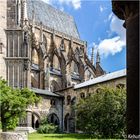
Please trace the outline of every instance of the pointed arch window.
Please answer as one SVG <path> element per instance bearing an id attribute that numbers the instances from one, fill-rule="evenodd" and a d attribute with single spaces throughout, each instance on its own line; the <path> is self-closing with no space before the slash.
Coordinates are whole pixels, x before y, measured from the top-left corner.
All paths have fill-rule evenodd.
<path id="1" fill-rule="evenodd" d="M 65 49 L 64 38 L 62 38 L 60 46 L 61 51 L 65 51 Z"/>
<path id="2" fill-rule="evenodd" d="M 91 76 L 91 73 L 88 68 L 85 72 L 85 80 L 89 80 Z"/>
<path id="3" fill-rule="evenodd" d="M 50 102 L 51 106 L 55 106 L 56 105 L 56 101 L 53 99 L 51 99 Z"/>
<path id="4" fill-rule="evenodd" d="M 57 70 L 60 70 L 60 63 L 58 57 L 55 55 L 54 54 L 53 61 L 53 68 Z"/>
<path id="5" fill-rule="evenodd" d="M 72 71 L 74 74 L 78 74 L 79 73 L 78 70 L 78 66 L 77 65 L 73 60 L 71 66 Z"/>
<path id="6" fill-rule="evenodd" d="M 85 97 L 85 93 L 81 92 L 83 93 L 80 93 L 81 100 L 82 99 L 86 98 Z"/>
<path id="7" fill-rule="evenodd" d="M 67 105 L 70 105 L 71 101 L 71 96 L 69 94 L 67 97 Z"/>
<path id="8" fill-rule="evenodd" d="M 39 64 L 39 59 L 38 54 L 35 48 L 34 50 L 33 48 L 32 53 L 32 63 L 37 64 Z"/>

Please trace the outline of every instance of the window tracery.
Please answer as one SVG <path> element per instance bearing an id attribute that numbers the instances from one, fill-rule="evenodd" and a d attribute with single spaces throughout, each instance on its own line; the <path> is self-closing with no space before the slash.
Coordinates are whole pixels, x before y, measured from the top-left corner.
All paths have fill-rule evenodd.
<path id="1" fill-rule="evenodd" d="M 70 105 L 71 101 L 71 96 L 69 94 L 67 97 L 67 105 Z"/>
<path id="2" fill-rule="evenodd" d="M 86 98 L 85 97 L 85 93 L 81 92 L 83 93 L 80 93 L 81 100 L 82 99 Z"/>

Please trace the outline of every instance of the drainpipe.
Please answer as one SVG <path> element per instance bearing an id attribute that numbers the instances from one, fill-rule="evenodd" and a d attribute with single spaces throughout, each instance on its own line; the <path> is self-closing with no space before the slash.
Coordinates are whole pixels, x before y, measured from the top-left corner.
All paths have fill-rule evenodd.
<path id="1" fill-rule="evenodd" d="M 63 125 L 64 125 L 63 121 L 64 123 L 63 114 L 64 110 L 63 106 L 64 102 L 64 97 L 61 98 L 62 102 L 62 115 L 61 113 L 62 117 L 61 115 L 62 118 L 61 123 L 62 121 L 61 126 L 62 124 L 61 130 L 62 128 L 62 132 L 64 132 Z"/>

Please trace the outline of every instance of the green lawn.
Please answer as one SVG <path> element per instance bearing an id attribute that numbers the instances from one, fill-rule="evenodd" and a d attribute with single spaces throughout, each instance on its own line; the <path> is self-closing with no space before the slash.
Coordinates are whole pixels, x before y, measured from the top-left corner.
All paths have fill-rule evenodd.
<path id="1" fill-rule="evenodd" d="M 82 134 L 45 134 L 31 133 L 33 134 L 29 134 L 29 140 L 61 140 L 59 139 L 64 140 L 94 140 L 90 138 L 90 136 Z"/>

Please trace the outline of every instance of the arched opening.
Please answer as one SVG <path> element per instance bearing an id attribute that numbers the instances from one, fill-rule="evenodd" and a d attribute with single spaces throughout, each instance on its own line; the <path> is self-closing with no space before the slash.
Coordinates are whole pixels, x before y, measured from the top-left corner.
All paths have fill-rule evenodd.
<path id="1" fill-rule="evenodd" d="M 95 92 L 98 93 L 99 93 L 103 90 L 101 88 L 97 88 Z"/>
<path id="2" fill-rule="evenodd" d="M 117 88 L 122 89 L 125 87 L 125 84 L 120 83 L 116 85 Z"/>
<path id="3" fill-rule="evenodd" d="M 76 103 L 76 96 L 74 96 L 71 100 L 71 105 L 75 105 Z"/>
<path id="4" fill-rule="evenodd" d="M 34 71 L 31 75 L 31 87 L 38 88 L 39 86 L 39 73 Z"/>
<path id="5" fill-rule="evenodd" d="M 38 65 L 39 63 L 39 59 L 38 54 L 35 48 L 32 50 L 32 63 Z"/>
<path id="6" fill-rule="evenodd" d="M 78 73 L 78 68 L 77 64 L 73 61 L 72 61 L 71 65 L 71 69 L 73 73 L 74 74 L 78 74 L 79 72 Z"/>
<path id="7" fill-rule="evenodd" d="M 60 63 L 57 56 L 55 54 L 53 57 L 53 69 L 59 70 L 60 72 Z"/>
<path id="8" fill-rule="evenodd" d="M 55 107 L 56 105 L 56 100 L 55 99 L 51 99 L 50 102 L 51 107 Z"/>
<path id="9" fill-rule="evenodd" d="M 81 92 L 83 93 L 80 93 L 81 100 L 82 99 L 86 98 L 85 97 L 85 93 Z"/>
<path id="10" fill-rule="evenodd" d="M 60 46 L 61 51 L 65 51 L 65 49 L 64 38 L 62 38 Z"/>
<path id="11" fill-rule="evenodd" d="M 65 116 L 64 121 L 64 123 L 65 131 L 69 132 L 70 124 L 70 116 L 68 112 Z"/>
<path id="12" fill-rule="evenodd" d="M 53 113 L 49 115 L 48 118 L 48 122 L 53 124 L 59 126 L 60 123 L 59 120 L 58 116 L 54 113 Z"/>
<path id="13" fill-rule="evenodd" d="M 40 118 L 38 114 L 34 112 L 32 114 L 32 128 L 35 129 L 39 128 L 40 122 Z"/>
<path id="14" fill-rule="evenodd" d="M 60 88 L 59 84 L 54 80 L 52 80 L 51 84 L 50 88 L 51 86 L 51 91 L 54 91 L 52 92 L 59 90 Z"/>
<path id="15" fill-rule="evenodd" d="M 70 105 L 71 101 L 71 96 L 69 94 L 67 97 L 67 105 Z"/>
<path id="16" fill-rule="evenodd" d="M 91 75 L 91 71 L 90 73 L 89 69 L 86 69 L 85 74 L 85 79 L 86 81 L 90 79 Z"/>

